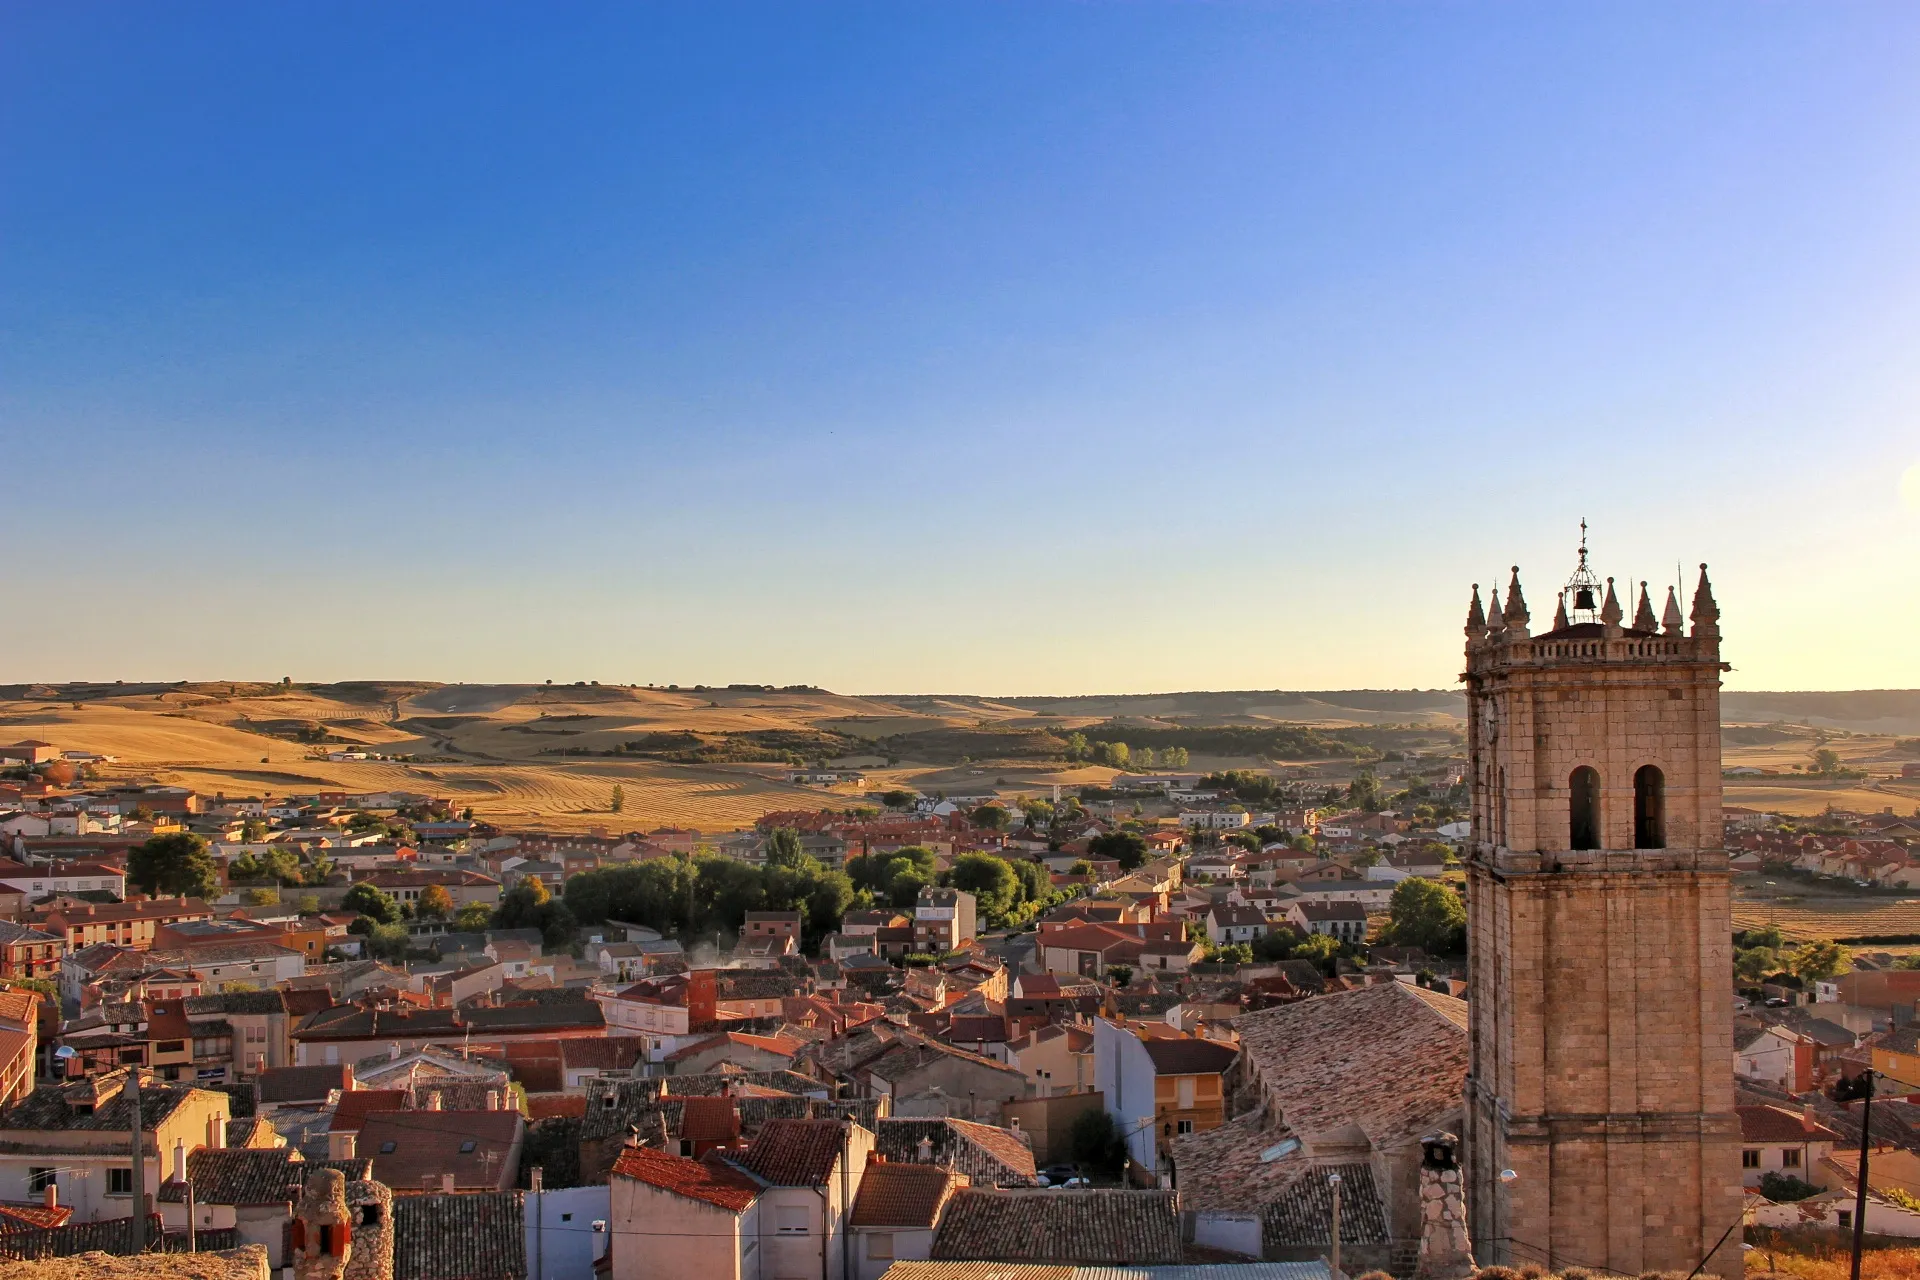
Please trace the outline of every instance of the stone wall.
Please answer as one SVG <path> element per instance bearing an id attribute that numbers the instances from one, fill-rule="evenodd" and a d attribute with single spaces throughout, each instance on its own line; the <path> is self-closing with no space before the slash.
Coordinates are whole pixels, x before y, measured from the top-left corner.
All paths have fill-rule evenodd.
<path id="1" fill-rule="evenodd" d="M 1467 1086 L 1464 1136 L 1470 1224 L 1480 1259 L 1619 1271 L 1692 1270 L 1740 1216 L 1739 1135 L 1732 1096 L 1730 885 L 1721 829 L 1718 612 L 1692 635 L 1518 635 L 1468 644 L 1469 744 L 1474 833 L 1468 871 L 1472 1070 Z M 1665 775 L 1665 848 L 1635 849 L 1634 776 L 1649 763 Z M 1600 850 L 1571 849 L 1572 773 L 1585 766 L 1600 773 Z M 1738 1240 L 1717 1250 L 1704 1271 L 1739 1276 Z"/>

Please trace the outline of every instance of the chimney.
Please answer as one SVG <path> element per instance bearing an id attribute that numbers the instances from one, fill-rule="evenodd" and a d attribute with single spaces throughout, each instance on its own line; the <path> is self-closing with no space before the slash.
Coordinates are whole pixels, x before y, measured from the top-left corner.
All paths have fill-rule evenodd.
<path id="1" fill-rule="evenodd" d="M 45 1185 L 43 1192 L 43 1201 L 44 1207 L 50 1210 L 59 1208 L 57 1186 L 51 1181 Z"/>
<path id="2" fill-rule="evenodd" d="M 1419 1173 L 1420 1235 L 1415 1280 L 1463 1280 L 1474 1272 L 1474 1267 L 1467 1227 L 1463 1180 L 1457 1159 L 1458 1138 L 1451 1133 L 1437 1132 L 1422 1139 L 1423 1159 Z"/>
<path id="3" fill-rule="evenodd" d="M 424 1109 L 428 1111 L 440 1111 L 442 1107 L 440 1091 L 436 1090 L 427 1092 Z"/>
<path id="4" fill-rule="evenodd" d="M 1818 1126 L 1813 1106 L 1811 1102 L 1802 1102 L 1801 1117 L 1804 1130 L 1810 1133 Z"/>
<path id="5" fill-rule="evenodd" d="M 187 1176 L 186 1157 L 186 1148 L 184 1139 L 177 1139 L 174 1145 L 174 1159 L 172 1180 L 185 1182 Z"/>
<path id="6" fill-rule="evenodd" d="M 486 1099 L 485 1109 L 489 1111 L 496 1111 L 500 1109 L 501 1102 L 499 1090 L 488 1090 L 485 1095 Z"/>
<path id="7" fill-rule="evenodd" d="M 423 1174 L 423 1190 L 430 1195 L 440 1190 L 441 1175 L 433 1173 Z"/>
<path id="8" fill-rule="evenodd" d="M 356 1156 L 357 1133 L 353 1131 L 338 1131 L 329 1134 L 329 1158 L 335 1160 L 353 1160 Z"/>
<path id="9" fill-rule="evenodd" d="M 455 1190 L 455 1175 L 449 1172 L 439 1174 L 439 1189 L 442 1194 L 453 1194 Z"/>
<path id="10" fill-rule="evenodd" d="M 532 1166 L 529 1172 L 529 1191 L 537 1195 L 543 1191 L 543 1168 L 539 1166 Z"/>
<path id="11" fill-rule="evenodd" d="M 1011 1131 L 1017 1134 L 1021 1131 L 1021 1124 L 1018 1116 L 1009 1117 L 1008 1127 Z"/>
<path id="12" fill-rule="evenodd" d="M 931 1163 L 933 1152 L 931 1138 L 923 1135 L 917 1145 L 917 1159 L 923 1163 Z"/>

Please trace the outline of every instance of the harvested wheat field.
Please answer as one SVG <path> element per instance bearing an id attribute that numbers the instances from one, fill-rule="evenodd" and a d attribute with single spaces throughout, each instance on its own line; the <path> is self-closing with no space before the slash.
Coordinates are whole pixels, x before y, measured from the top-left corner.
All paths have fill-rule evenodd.
<path id="1" fill-rule="evenodd" d="M 1732 916 L 1736 929 L 1758 929 L 1776 925 L 1789 939 L 1834 939 L 1842 942 L 1920 938 L 1920 899 L 1904 900 L 1862 899 L 1857 906 L 1845 899 L 1825 899 L 1814 902 L 1735 901 Z"/>

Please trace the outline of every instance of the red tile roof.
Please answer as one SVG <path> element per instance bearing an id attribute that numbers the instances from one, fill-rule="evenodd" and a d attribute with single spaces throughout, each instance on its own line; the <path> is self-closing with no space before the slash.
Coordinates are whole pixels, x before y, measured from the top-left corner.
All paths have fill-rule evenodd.
<path id="1" fill-rule="evenodd" d="M 693 1096 L 682 1100 L 681 1138 L 689 1141 L 721 1143 L 732 1142 L 740 1137 L 741 1121 L 732 1097 Z"/>
<path id="2" fill-rule="evenodd" d="M 400 1110 L 405 1106 L 406 1094 L 404 1090 L 351 1090 L 343 1093 L 331 1120 L 330 1132 L 356 1131 L 362 1128 L 368 1115 L 377 1112 Z"/>
<path id="3" fill-rule="evenodd" d="M 612 1176 L 630 1178 L 673 1194 L 707 1203 L 737 1213 L 744 1212 L 759 1195 L 759 1185 L 750 1177 L 717 1160 L 693 1160 L 644 1147 L 628 1146 L 622 1149 L 612 1168 Z"/>
<path id="4" fill-rule="evenodd" d="M 1841 1142 L 1841 1135 L 1797 1112 L 1773 1105 L 1736 1106 L 1740 1121 L 1742 1141 L 1749 1143 L 1774 1143 Z"/>
<path id="5" fill-rule="evenodd" d="M 949 1193 L 951 1181 L 947 1168 L 937 1165 L 890 1163 L 879 1157 L 870 1155 L 853 1207 L 850 1222 L 854 1226 L 916 1228 L 932 1228 Z"/>
<path id="6" fill-rule="evenodd" d="M 745 1153 L 738 1158 L 738 1163 L 765 1181 L 782 1186 L 821 1186 L 827 1181 L 841 1152 L 844 1122 L 833 1119 L 776 1119 L 768 1122 Z"/>

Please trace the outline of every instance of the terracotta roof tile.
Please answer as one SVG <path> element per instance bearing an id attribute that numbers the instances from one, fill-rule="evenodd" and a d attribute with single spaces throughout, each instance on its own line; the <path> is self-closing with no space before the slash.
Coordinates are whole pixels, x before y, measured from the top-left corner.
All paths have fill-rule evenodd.
<path id="1" fill-rule="evenodd" d="M 768 1122 L 745 1152 L 737 1158 L 737 1163 L 766 1182 L 780 1186 L 821 1186 L 827 1181 L 841 1153 L 844 1121 L 832 1119 L 776 1119 Z"/>
<path id="2" fill-rule="evenodd" d="M 356 1153 L 373 1159 L 376 1179 L 403 1191 L 422 1186 L 425 1174 L 454 1174 L 455 1188 L 495 1190 L 503 1178 L 511 1182 L 517 1171 L 509 1166 L 512 1147 L 523 1134 L 523 1119 L 518 1111 L 465 1111 L 398 1110 L 374 1112 L 365 1118 L 356 1140 Z"/>
<path id="3" fill-rule="evenodd" d="M 746 1211 L 760 1193 L 760 1185 L 750 1176 L 719 1160 L 694 1160 L 649 1148 L 630 1145 L 622 1149 L 612 1168 L 613 1176 L 631 1178 L 670 1193 L 706 1203 L 738 1213 Z"/>
<path id="4" fill-rule="evenodd" d="M 1184 1202 L 1196 1210 L 1254 1210 L 1282 1195 L 1293 1184 L 1306 1160 L 1298 1149 L 1280 1150 L 1289 1138 L 1311 1143 L 1355 1126 L 1377 1146 L 1410 1141 L 1444 1124 L 1455 1124 L 1469 1058 L 1463 1001 L 1399 983 L 1386 983 L 1239 1015 L 1234 1022 L 1241 1038 L 1243 1085 L 1258 1097 L 1260 1105 L 1217 1128 L 1176 1138 L 1173 1146 Z"/>
<path id="5" fill-rule="evenodd" d="M 852 1209 L 850 1224 L 856 1226 L 914 1228 L 933 1228 L 953 1182 L 947 1170 L 934 1165 L 898 1164 L 869 1158 Z"/>
<path id="6" fill-rule="evenodd" d="M 1224 1072 L 1238 1057 L 1239 1051 L 1235 1046 L 1212 1040 L 1187 1037 L 1144 1040 L 1144 1047 L 1158 1075 L 1218 1074 Z"/>
<path id="7" fill-rule="evenodd" d="M 1772 1105 L 1743 1105 L 1735 1107 L 1740 1119 L 1742 1141 L 1749 1143 L 1781 1143 L 1842 1142 L 1841 1135 L 1817 1122 L 1805 1119 L 1802 1114 Z"/>

